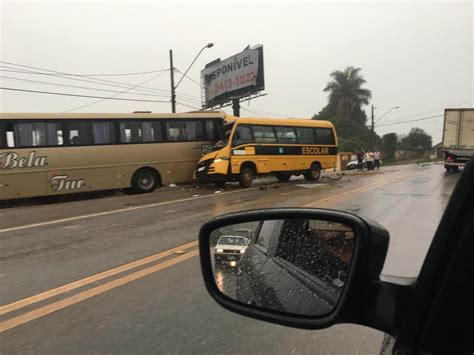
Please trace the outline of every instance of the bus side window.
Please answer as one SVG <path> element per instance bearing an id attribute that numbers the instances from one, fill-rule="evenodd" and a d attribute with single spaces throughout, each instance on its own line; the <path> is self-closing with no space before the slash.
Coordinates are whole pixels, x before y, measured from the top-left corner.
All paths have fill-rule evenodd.
<path id="1" fill-rule="evenodd" d="M 218 120 L 205 120 L 206 138 L 207 140 L 216 141 L 219 139 L 218 134 L 219 136 L 219 131 L 222 126 L 222 125 L 221 123 L 220 125 Z"/>
<path id="2" fill-rule="evenodd" d="M 94 138 L 92 125 L 92 121 L 77 121 L 75 122 L 67 122 L 67 127 L 68 133 L 67 137 L 70 145 L 94 145 Z"/>
<path id="3" fill-rule="evenodd" d="M 62 130 L 59 122 L 19 122 L 13 124 L 13 136 L 14 145 L 18 147 L 50 146 L 55 146 L 62 145 Z"/>
<path id="4" fill-rule="evenodd" d="M 173 141 L 193 141 L 204 140 L 203 122 L 199 120 L 193 121 L 185 120 L 187 121 L 175 121 L 168 120 L 166 123 L 167 136 L 168 140 Z"/>
<path id="5" fill-rule="evenodd" d="M 302 144 L 314 144 L 316 143 L 313 128 L 301 127 L 296 127 L 297 137 L 299 143 Z"/>
<path id="6" fill-rule="evenodd" d="M 142 134 L 142 126 L 140 121 L 126 121 L 124 122 L 120 122 L 119 126 L 120 128 L 120 139 L 121 143 L 140 143 L 143 141 Z"/>
<path id="7" fill-rule="evenodd" d="M 316 140 L 317 144 L 332 145 L 336 144 L 335 143 L 335 138 L 334 140 L 333 130 L 330 128 L 315 128 L 315 130 Z"/>
<path id="8" fill-rule="evenodd" d="M 233 146 L 239 145 L 242 144 L 252 143 L 253 141 L 251 126 L 239 125 L 236 130 L 233 141 Z"/>
<path id="9" fill-rule="evenodd" d="M 12 148 L 16 147 L 15 141 L 14 130 L 13 126 L 14 127 L 13 123 L 7 123 L 6 126 L 6 136 L 5 134 L 6 142 L 6 146 L 10 148 Z"/>
<path id="10" fill-rule="evenodd" d="M 142 124 L 143 141 L 146 142 L 159 142 L 163 141 L 163 134 L 162 130 L 161 121 L 143 121 Z"/>
<path id="11" fill-rule="evenodd" d="M 276 143 L 276 137 L 272 127 L 270 126 L 253 126 L 253 130 L 256 144 L 257 143 Z"/>
<path id="12" fill-rule="evenodd" d="M 6 141 L 7 143 L 7 136 L 6 123 L 4 123 L 0 122 L 0 148 L 3 148 L 7 146 Z"/>
<path id="13" fill-rule="evenodd" d="M 285 143 L 289 144 L 293 143 L 297 143 L 296 134 L 295 129 L 292 127 L 285 127 L 281 126 L 279 127 L 275 127 L 275 131 L 277 136 L 277 139 L 279 143 Z"/>
<path id="14" fill-rule="evenodd" d="M 115 131 L 115 126 L 113 122 L 102 122 L 93 122 L 93 130 L 94 144 L 115 144 L 116 140 Z"/>

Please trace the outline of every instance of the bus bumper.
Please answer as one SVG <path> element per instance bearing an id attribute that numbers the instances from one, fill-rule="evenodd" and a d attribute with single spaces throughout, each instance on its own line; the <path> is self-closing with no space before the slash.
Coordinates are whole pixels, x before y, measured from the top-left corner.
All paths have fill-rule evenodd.
<path id="1" fill-rule="evenodd" d="M 219 182 L 223 182 L 227 181 L 227 176 L 224 174 L 215 174 L 199 173 L 195 175 L 195 180 L 200 183 L 205 184 Z"/>
<path id="2" fill-rule="evenodd" d="M 194 173 L 194 179 L 200 183 L 204 183 L 225 182 L 227 178 L 228 161 L 222 161 L 218 163 L 214 163 L 214 159 L 209 159 L 200 162 L 197 167 Z"/>

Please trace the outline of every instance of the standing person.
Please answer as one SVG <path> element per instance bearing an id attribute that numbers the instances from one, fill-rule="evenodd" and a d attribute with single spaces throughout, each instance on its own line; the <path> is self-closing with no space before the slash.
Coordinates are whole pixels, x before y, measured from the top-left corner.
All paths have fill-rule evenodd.
<path id="1" fill-rule="evenodd" d="M 370 151 L 368 151 L 365 156 L 366 158 L 367 169 L 368 171 L 373 170 L 374 166 L 373 167 L 374 161 L 374 156 L 372 152 Z"/>
<path id="2" fill-rule="evenodd" d="M 363 171 L 363 160 L 364 154 L 362 148 L 359 148 L 356 153 L 358 165 L 357 166 L 359 171 Z"/>
<path id="3" fill-rule="evenodd" d="M 381 154 L 377 147 L 373 153 L 374 161 L 374 169 L 375 167 L 378 171 L 380 167 L 380 162 Z"/>

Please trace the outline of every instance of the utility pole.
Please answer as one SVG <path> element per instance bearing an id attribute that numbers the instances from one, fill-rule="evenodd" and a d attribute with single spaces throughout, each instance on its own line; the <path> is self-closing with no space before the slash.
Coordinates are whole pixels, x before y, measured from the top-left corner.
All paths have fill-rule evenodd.
<path id="1" fill-rule="evenodd" d="M 371 130 L 373 134 L 374 132 L 374 105 L 371 105 Z"/>
<path id="2" fill-rule="evenodd" d="M 240 117 L 240 99 L 238 98 L 234 99 L 232 99 L 233 116 L 234 115 L 236 117 Z"/>
<path id="3" fill-rule="evenodd" d="M 173 57 L 173 53 L 172 49 L 169 50 L 170 62 L 170 67 L 171 95 L 171 101 L 172 113 L 176 113 L 176 97 L 174 81 L 174 74 Z"/>

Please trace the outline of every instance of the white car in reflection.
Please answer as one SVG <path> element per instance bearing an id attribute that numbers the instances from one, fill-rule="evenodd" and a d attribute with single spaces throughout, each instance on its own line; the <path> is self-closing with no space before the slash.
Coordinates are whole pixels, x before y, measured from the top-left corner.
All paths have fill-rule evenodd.
<path id="1" fill-rule="evenodd" d="M 227 235 L 222 235 L 218 240 L 216 245 L 214 249 L 214 255 L 216 263 L 226 264 L 230 264 L 231 266 L 235 266 L 245 252 L 248 246 L 247 238 L 241 236 Z"/>

